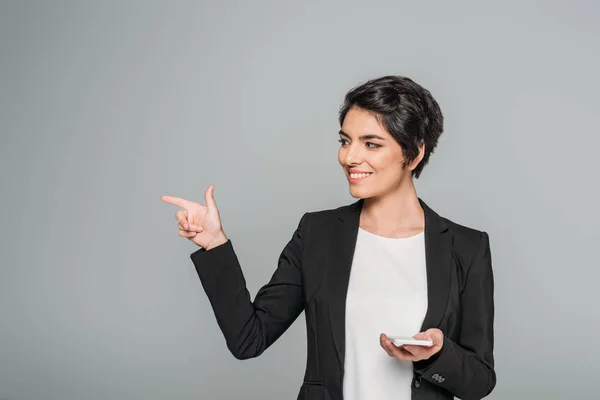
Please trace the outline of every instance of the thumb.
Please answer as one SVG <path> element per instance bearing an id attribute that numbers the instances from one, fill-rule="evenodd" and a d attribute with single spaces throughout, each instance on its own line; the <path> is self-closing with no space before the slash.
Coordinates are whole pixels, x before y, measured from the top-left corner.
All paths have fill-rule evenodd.
<path id="1" fill-rule="evenodd" d="M 212 210 L 216 210 L 217 206 L 214 197 L 214 185 L 210 185 L 207 189 L 205 193 L 205 200 L 207 208 Z"/>
<path id="2" fill-rule="evenodd" d="M 422 339 L 427 339 L 432 341 L 434 345 L 440 345 L 443 343 L 444 335 L 442 331 L 436 328 L 431 328 L 422 333 L 423 335 Z"/>

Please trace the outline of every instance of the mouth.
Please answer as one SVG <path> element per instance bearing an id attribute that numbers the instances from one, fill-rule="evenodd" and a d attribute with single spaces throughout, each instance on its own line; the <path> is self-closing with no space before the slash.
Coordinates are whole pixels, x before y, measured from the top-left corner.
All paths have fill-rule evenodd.
<path id="1" fill-rule="evenodd" d="M 348 179 L 350 182 L 351 183 L 358 183 L 363 181 L 373 174 L 369 172 L 370 173 L 349 173 L 348 175 Z"/>

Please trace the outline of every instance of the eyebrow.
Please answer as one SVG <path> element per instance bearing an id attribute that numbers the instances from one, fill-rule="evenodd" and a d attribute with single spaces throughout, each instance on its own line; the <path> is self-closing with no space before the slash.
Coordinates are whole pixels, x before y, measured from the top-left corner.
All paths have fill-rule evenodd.
<path id="1" fill-rule="evenodd" d="M 372 134 L 365 134 L 365 135 L 358 136 L 360 140 L 370 140 L 374 139 L 385 140 L 385 138 L 378 135 Z M 351 136 L 342 130 L 340 130 L 338 134 L 346 137 L 349 138 Z"/>

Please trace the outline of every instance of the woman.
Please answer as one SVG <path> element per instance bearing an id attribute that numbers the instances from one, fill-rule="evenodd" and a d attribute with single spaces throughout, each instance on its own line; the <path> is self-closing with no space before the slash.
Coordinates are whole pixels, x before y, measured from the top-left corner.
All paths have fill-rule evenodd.
<path id="1" fill-rule="evenodd" d="M 351 195 L 360 200 L 337 209 L 305 213 L 291 239 L 281 253 L 277 267 L 269 283 L 262 287 L 252 302 L 232 244 L 223 231 L 211 184 L 205 194 L 206 206 L 179 198 L 163 196 L 164 201 L 182 207 L 176 214 L 180 234 L 202 247 L 191 256 L 230 350 L 237 359 L 257 357 L 285 332 L 301 312 L 305 312 L 307 328 L 307 365 L 298 399 L 451 399 L 455 396 L 464 399 L 481 399 L 493 390 L 496 382 L 493 353 L 493 276 L 488 233 L 460 225 L 438 215 L 417 196 L 412 179 L 419 177 L 435 148 L 443 129 L 442 113 L 429 91 L 405 77 L 385 76 L 356 87 L 347 94 L 339 118 L 341 127 L 338 159 L 349 182 Z M 386 335 L 411 336 L 432 341 L 432 346 L 394 345 Z"/>

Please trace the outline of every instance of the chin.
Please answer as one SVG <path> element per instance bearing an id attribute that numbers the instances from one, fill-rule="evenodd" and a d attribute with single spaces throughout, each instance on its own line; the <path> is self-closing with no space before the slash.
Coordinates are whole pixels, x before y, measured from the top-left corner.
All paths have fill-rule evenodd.
<path id="1" fill-rule="evenodd" d="M 368 198 L 373 196 L 372 195 L 371 191 L 367 190 L 364 189 L 366 188 L 359 188 L 353 187 L 351 184 L 349 191 L 351 196 L 357 199 L 364 199 Z"/>

